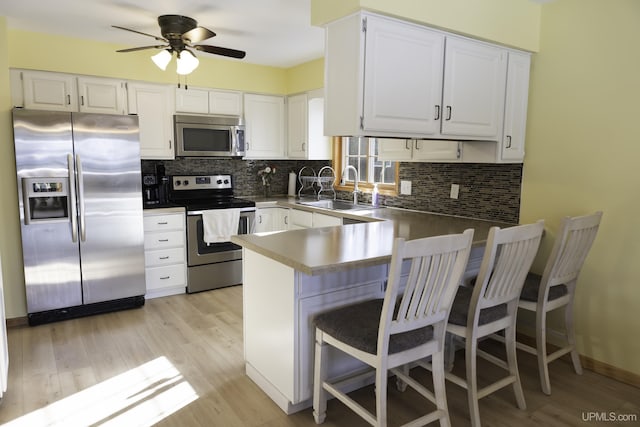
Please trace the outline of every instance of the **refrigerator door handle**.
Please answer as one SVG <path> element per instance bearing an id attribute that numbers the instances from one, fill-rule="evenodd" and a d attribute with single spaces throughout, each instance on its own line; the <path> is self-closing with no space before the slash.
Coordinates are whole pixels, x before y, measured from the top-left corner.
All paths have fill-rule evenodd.
<path id="1" fill-rule="evenodd" d="M 67 157 L 68 168 L 69 184 L 70 206 L 71 213 L 70 216 L 71 220 L 71 224 L 72 242 L 77 242 L 78 240 L 77 207 L 76 200 L 75 169 L 72 154 L 68 154 Z"/>
<path id="2" fill-rule="evenodd" d="M 77 153 L 76 155 L 77 180 L 78 186 L 78 200 L 79 212 L 80 234 L 80 238 L 83 243 L 86 239 L 85 208 L 84 203 L 84 187 L 81 158 Z"/>

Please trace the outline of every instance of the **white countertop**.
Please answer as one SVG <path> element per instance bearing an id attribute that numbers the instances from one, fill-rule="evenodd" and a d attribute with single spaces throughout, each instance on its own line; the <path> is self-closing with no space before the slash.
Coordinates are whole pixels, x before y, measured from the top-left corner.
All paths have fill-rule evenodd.
<path id="1" fill-rule="evenodd" d="M 323 273 L 390 262 L 393 242 L 395 238 L 400 237 L 410 240 L 425 237 L 448 234 L 460 233 L 469 227 L 475 229 L 474 245 L 483 245 L 492 226 L 507 227 L 515 224 L 504 223 L 394 208 L 383 208 L 367 210 L 345 211 L 323 209 L 297 204 L 295 198 L 282 197 L 267 200 L 255 199 L 258 207 L 277 206 L 319 212 L 336 216 L 373 221 L 371 222 L 329 227 L 294 230 L 259 235 L 255 234 L 232 236 L 232 242 L 280 262 L 306 274 L 315 275 Z"/>

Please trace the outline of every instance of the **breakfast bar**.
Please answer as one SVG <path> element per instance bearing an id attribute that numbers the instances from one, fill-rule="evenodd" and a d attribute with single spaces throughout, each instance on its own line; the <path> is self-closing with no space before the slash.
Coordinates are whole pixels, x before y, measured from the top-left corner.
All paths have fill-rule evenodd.
<path id="1" fill-rule="evenodd" d="M 390 208 L 359 211 L 358 216 L 366 222 L 346 225 L 285 231 L 276 233 L 240 235 L 232 237 L 233 242 L 243 247 L 243 293 L 244 351 L 246 373 L 282 410 L 289 414 L 311 406 L 313 379 L 313 353 L 314 333 L 312 322 L 314 316 L 323 311 L 359 301 L 383 297 L 394 238 L 401 237 L 408 240 L 437 235 L 459 233 L 468 228 L 475 230 L 473 247 L 465 277 L 473 276 L 478 271 L 488 230 L 493 226 L 506 227 L 510 224 Z M 354 361 L 336 352 L 332 356 L 330 376 L 345 374 L 360 367 Z"/>

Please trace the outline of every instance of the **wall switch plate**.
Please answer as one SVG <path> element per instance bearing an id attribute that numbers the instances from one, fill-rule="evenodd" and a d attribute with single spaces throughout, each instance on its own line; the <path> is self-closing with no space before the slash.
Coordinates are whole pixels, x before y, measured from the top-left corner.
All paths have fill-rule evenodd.
<path id="1" fill-rule="evenodd" d="M 411 181 L 407 181 L 401 180 L 400 185 L 400 194 L 405 195 L 411 195 Z"/>
<path id="2" fill-rule="evenodd" d="M 457 184 L 451 184 L 450 197 L 452 199 L 458 199 L 459 193 L 459 185 Z"/>

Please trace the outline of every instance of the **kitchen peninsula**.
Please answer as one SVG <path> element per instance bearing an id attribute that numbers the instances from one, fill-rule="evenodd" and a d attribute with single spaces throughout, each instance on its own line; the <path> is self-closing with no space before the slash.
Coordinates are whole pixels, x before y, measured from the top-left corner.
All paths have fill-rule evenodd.
<path id="1" fill-rule="evenodd" d="M 470 277 L 478 271 L 488 230 L 493 226 L 507 227 L 514 224 L 502 223 L 392 208 L 381 208 L 347 213 L 320 209 L 322 213 L 361 219 L 366 222 L 337 226 L 293 230 L 282 232 L 233 236 L 231 241 L 243 247 L 243 313 L 245 366 L 247 375 L 289 415 L 311 405 L 313 378 L 313 355 L 314 333 L 311 321 L 315 315 L 329 309 L 363 300 L 382 297 L 387 276 L 393 241 L 397 237 L 412 239 L 461 232 L 470 227 L 475 230 L 473 247 L 465 277 Z M 359 365 L 335 351 L 328 376 L 340 375 L 357 369 Z M 315 209 L 289 201 L 278 201 L 278 206 L 314 211 Z"/>

